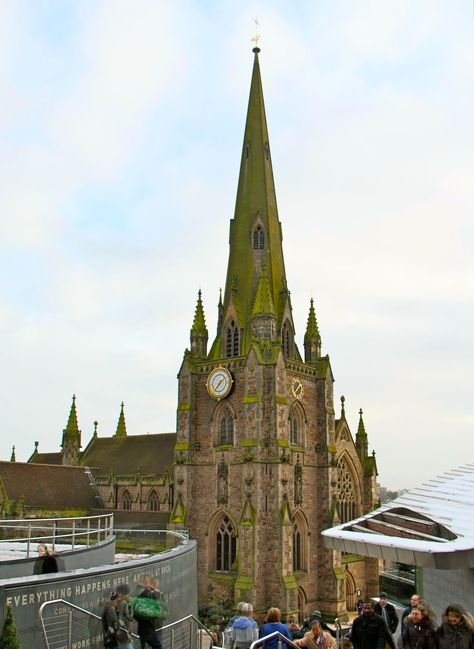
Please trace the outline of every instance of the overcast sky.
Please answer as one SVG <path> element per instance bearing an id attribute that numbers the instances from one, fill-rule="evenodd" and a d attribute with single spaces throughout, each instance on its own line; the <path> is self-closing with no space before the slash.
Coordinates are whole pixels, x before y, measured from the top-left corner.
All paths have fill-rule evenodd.
<path id="1" fill-rule="evenodd" d="M 98 435 L 113 435 L 123 399 L 129 434 L 175 431 L 178 370 L 189 338 L 198 289 L 202 289 L 210 339 L 215 334 L 219 288 L 225 284 L 229 222 L 233 214 L 252 63 L 253 16 L 260 21 L 261 66 L 287 274 L 299 347 L 301 352 L 310 298 L 314 298 L 325 353 L 331 357 L 337 410 L 341 393 L 354 435 L 362 406 L 370 448 L 376 450 L 380 482 L 390 488 L 409 487 L 474 458 L 474 20 L 471 0 L 313 0 L 294 2 L 165 2 L 140 0 L 4 2 L 0 3 L 0 199 L 1 459 L 8 459 L 15 443 L 17 460 L 27 460 L 38 439 L 41 451 L 58 451 L 74 392 L 84 445 L 99 421 Z"/>

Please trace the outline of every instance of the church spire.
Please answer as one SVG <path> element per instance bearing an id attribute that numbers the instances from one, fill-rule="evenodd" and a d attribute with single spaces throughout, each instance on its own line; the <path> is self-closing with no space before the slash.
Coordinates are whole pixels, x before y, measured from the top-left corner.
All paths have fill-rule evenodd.
<path id="1" fill-rule="evenodd" d="M 72 401 L 68 421 L 66 427 L 63 431 L 62 442 L 62 464 L 69 465 L 77 465 L 78 463 L 81 445 L 81 432 L 78 427 L 76 404 L 76 397 L 73 393 Z"/>
<path id="2" fill-rule="evenodd" d="M 305 358 L 305 363 L 314 363 L 321 355 L 321 338 L 316 317 L 313 298 L 310 299 L 310 308 L 308 317 L 307 326 L 304 338 Z"/>
<path id="3" fill-rule="evenodd" d="M 249 349 L 252 332 L 251 326 L 252 312 L 261 271 L 265 266 L 272 301 L 277 310 L 276 315 L 280 327 L 285 313 L 291 321 L 291 310 L 286 308 L 289 301 L 283 256 L 281 226 L 278 214 L 259 62 L 259 48 L 254 48 L 254 61 L 242 153 L 234 217 L 230 224 L 230 249 L 224 297 L 224 319 L 220 333 L 222 343 L 217 349 L 213 346 L 213 354 L 222 355 L 226 338 L 226 329 L 228 324 L 240 331 L 239 355 L 245 355 Z"/>
<path id="4" fill-rule="evenodd" d="M 198 292 L 198 298 L 193 323 L 190 334 L 191 352 L 194 356 L 201 358 L 205 358 L 207 354 L 208 331 L 206 325 L 204 311 L 203 307 L 201 289 Z"/>
<path id="5" fill-rule="evenodd" d="M 121 409 L 118 422 L 117 424 L 117 428 L 114 436 L 117 437 L 126 437 L 127 435 L 125 419 L 124 412 L 124 402 L 122 401 L 121 405 Z"/>
<path id="6" fill-rule="evenodd" d="M 16 462 L 15 447 L 15 445 L 12 446 L 12 451 L 11 455 L 10 462 Z"/>

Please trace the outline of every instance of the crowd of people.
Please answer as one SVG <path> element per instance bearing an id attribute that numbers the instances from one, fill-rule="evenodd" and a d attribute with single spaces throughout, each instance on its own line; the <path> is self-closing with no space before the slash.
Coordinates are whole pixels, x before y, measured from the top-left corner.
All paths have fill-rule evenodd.
<path id="1" fill-rule="evenodd" d="M 394 605 L 388 602 L 387 593 L 381 592 L 377 603 L 370 599 L 360 602 L 358 608 L 359 615 L 354 619 L 348 633 L 339 638 L 339 648 L 347 649 L 474 649 L 474 617 L 460 605 L 452 603 L 445 608 L 440 625 L 437 622 L 428 603 L 424 602 L 418 594 L 411 595 L 410 606 L 403 610 L 400 620 Z M 282 647 L 287 646 L 285 638 L 291 640 L 295 645 L 309 649 L 336 649 L 336 632 L 325 623 L 319 611 L 315 611 L 300 627 L 292 617 L 286 624 L 281 621 L 281 611 L 274 606 L 268 610 L 264 623 L 260 629 L 253 617 L 253 607 L 250 603 L 240 602 L 237 606 L 237 615 L 230 619 L 227 629 L 223 634 L 221 628 L 215 637 L 215 644 L 233 649 L 248 649 L 255 640 L 275 634 L 261 645 L 266 649 L 277 649 L 280 641 Z M 400 633 L 396 643 L 394 637 L 400 624 Z"/>
<path id="2" fill-rule="evenodd" d="M 166 614 L 158 579 L 152 578 L 147 574 L 142 574 L 139 579 L 137 587 L 133 595 L 128 584 L 120 584 L 105 602 L 102 613 L 103 636 L 105 649 L 133 649 L 132 636 L 132 627 L 134 619 L 138 622 L 136 632 L 140 639 L 141 649 L 163 649 L 159 628 Z"/>

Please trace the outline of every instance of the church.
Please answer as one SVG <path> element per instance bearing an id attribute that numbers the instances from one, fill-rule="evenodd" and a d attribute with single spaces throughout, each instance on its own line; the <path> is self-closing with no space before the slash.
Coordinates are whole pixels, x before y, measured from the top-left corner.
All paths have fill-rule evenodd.
<path id="1" fill-rule="evenodd" d="M 200 290 L 190 333 L 189 348 L 185 350 L 178 377 L 177 431 L 169 434 L 128 435 L 122 406 L 115 436 L 102 438 L 96 431 L 83 451 L 74 397 L 59 453 L 43 453 L 36 447 L 29 464 L 85 467 L 98 509 L 116 512 L 122 524 L 186 529 L 198 543 L 198 587 L 201 602 L 252 602 L 258 614 L 263 614 L 269 606 L 278 606 L 284 615 L 295 614 L 302 618 L 315 609 L 332 618 L 354 609 L 358 596 L 375 595 L 378 590 L 378 560 L 325 548 L 321 531 L 371 511 L 376 505 L 376 455 L 370 453 L 362 413 L 354 437 L 345 416 L 344 396 L 335 404 L 330 356 L 324 355 L 313 299 L 309 303 L 303 349 L 298 349 L 289 288 L 287 284 L 282 243 L 282 226 L 278 213 L 259 61 L 259 47 L 255 49 L 234 217 L 230 220 L 229 254 L 224 294 L 219 300 L 216 338 L 210 342 Z M 21 512 L 10 497 L 11 510 L 27 516 L 29 504 L 25 501 Z"/>

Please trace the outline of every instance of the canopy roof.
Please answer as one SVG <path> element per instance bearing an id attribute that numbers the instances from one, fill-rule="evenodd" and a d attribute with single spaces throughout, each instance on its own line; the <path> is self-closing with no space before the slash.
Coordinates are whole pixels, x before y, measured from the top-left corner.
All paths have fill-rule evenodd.
<path id="1" fill-rule="evenodd" d="M 449 471 L 406 493 L 393 501 L 362 517 L 326 530 L 322 534 L 327 547 L 338 550 L 411 565 L 427 566 L 444 569 L 474 567 L 474 462 Z"/>

